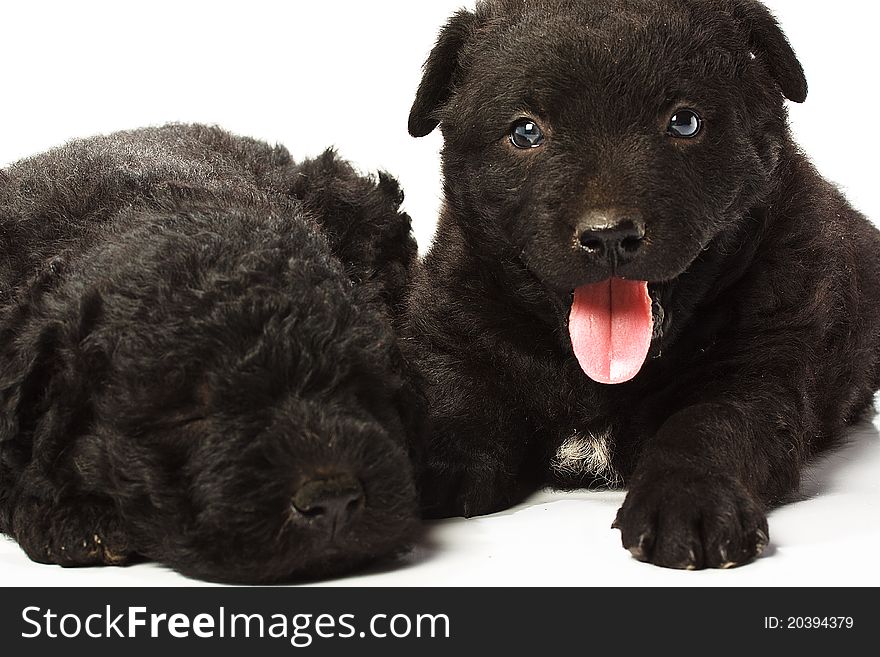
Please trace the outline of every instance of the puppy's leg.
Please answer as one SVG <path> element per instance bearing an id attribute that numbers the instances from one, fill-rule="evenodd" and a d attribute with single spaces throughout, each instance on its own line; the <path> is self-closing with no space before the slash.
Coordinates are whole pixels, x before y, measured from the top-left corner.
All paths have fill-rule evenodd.
<path id="1" fill-rule="evenodd" d="M 59 503 L 50 503 L 34 500 L 18 504 L 12 519 L 12 534 L 30 559 L 39 563 L 56 564 L 66 567 L 108 565 L 125 565 L 133 555 L 127 538 L 121 529 L 121 524 L 115 512 L 107 503 L 89 498 L 81 498 Z"/>
<path id="2" fill-rule="evenodd" d="M 754 421 L 759 414 L 741 404 L 727 403 L 705 403 L 688 407 L 672 416 L 645 448 L 629 485 L 629 492 L 614 524 L 621 532 L 624 546 L 638 559 L 670 568 L 727 568 L 749 562 L 762 552 L 769 540 L 766 513 L 767 504 L 783 489 L 791 489 L 795 484 L 802 455 L 794 434 L 781 441 L 765 433 L 776 429 Z"/>
<path id="3" fill-rule="evenodd" d="M 704 377 L 685 383 L 677 390 L 679 401 L 693 400 L 667 419 L 653 437 L 646 442 L 629 483 L 629 492 L 614 524 L 622 532 L 623 545 L 639 559 L 671 568 L 727 568 L 749 562 L 761 553 L 768 542 L 766 508 L 783 501 L 800 484 L 800 472 L 807 459 L 845 427 L 857 406 L 839 403 L 834 395 L 848 386 L 833 375 L 836 370 L 846 377 L 862 376 L 855 369 L 844 371 L 799 355 L 785 343 L 803 344 L 807 341 L 785 339 L 777 344 L 765 344 L 768 359 L 736 362 L 729 354 L 714 353 L 715 367 L 705 363 Z"/>
<path id="4" fill-rule="evenodd" d="M 538 460 L 530 457 L 536 431 L 517 416 L 518 406 L 500 398 L 487 388 L 457 376 L 454 381 L 444 381 L 444 385 L 428 390 L 431 415 L 427 441 L 424 472 L 421 477 L 422 503 L 424 514 L 429 517 L 475 516 L 487 514 L 509 508 L 538 487 Z M 474 404 L 482 408 L 480 413 L 474 413 Z"/>

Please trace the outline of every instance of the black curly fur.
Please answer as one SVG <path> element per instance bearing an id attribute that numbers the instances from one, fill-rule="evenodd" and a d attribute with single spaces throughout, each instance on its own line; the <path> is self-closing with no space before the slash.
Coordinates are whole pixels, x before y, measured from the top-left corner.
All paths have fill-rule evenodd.
<path id="1" fill-rule="evenodd" d="M 672 568 L 725 567 L 750 561 L 767 543 L 766 510 L 796 489 L 805 460 L 838 440 L 846 426 L 868 409 L 880 380 L 880 234 L 816 171 L 790 138 L 783 96 L 801 103 L 808 93 L 805 76 L 787 40 L 766 8 L 755 0 L 544 0 L 489 0 L 450 19 L 428 60 L 408 124 L 415 137 L 441 126 L 444 136 L 445 211 L 410 300 L 407 346 L 426 378 L 431 417 L 424 504 L 432 515 L 482 514 L 507 507 L 544 482 L 565 488 L 603 484 L 615 470 L 630 489 L 617 521 L 626 547 L 641 559 Z M 567 323 L 573 289 L 610 278 L 609 265 L 579 247 L 574 228 L 591 209 L 621 206 L 642 211 L 647 229 L 640 254 L 614 271 L 617 276 L 648 282 L 654 305 L 655 333 L 648 361 L 634 380 L 616 387 L 588 380 L 573 354 Z M 605 477 L 591 468 L 553 467 L 559 449 L 570 437 L 597 437 L 612 454 Z M 680 107 L 697 107 L 706 119 L 704 132 L 689 143 L 666 134 L 670 115 Z M 510 125 L 525 115 L 545 128 L 546 144 L 524 152 L 510 145 Z"/>
<path id="2" fill-rule="evenodd" d="M 296 165 L 286 150 L 209 127 L 171 125 L 80 140 L 0 171 L 0 528 L 15 538 L 33 560 L 64 565 L 118 564 L 140 556 L 159 561 L 189 575 L 225 581 L 266 582 L 335 574 L 404 548 L 417 532 L 417 503 L 410 440 L 418 430 L 422 400 L 410 383 L 391 325 L 417 252 L 407 216 L 397 211 L 403 197 L 395 181 L 384 174 L 377 181 L 359 176 L 332 152 Z M 291 496 L 304 481 L 337 473 L 353 473 L 365 487 L 365 507 L 349 525 L 332 532 L 292 508 Z"/>

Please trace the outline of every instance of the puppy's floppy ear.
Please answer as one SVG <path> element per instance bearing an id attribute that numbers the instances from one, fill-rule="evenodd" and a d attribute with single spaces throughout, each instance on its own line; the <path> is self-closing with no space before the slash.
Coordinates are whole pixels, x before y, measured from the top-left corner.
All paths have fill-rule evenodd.
<path id="1" fill-rule="evenodd" d="M 106 369 L 106 358 L 103 348 L 84 347 L 83 342 L 103 314 L 103 300 L 95 290 L 86 291 L 75 306 L 47 309 L 48 304 L 41 293 L 65 266 L 60 256 L 51 262 L 47 271 L 38 273 L 31 281 L 31 298 L 23 299 L 0 318 L 7 321 L 0 328 L 0 340 L 7 340 L 6 346 L 0 354 L 0 459 L 21 465 L 30 458 L 32 442 L 39 438 L 48 454 L 48 441 L 61 444 L 70 433 L 71 424 L 82 417 L 76 409 L 90 407 L 94 385 L 102 380 Z M 71 376 L 67 373 L 75 367 L 90 376 Z"/>
<path id="2" fill-rule="evenodd" d="M 477 21 L 477 16 L 469 11 L 460 9 L 449 21 L 441 31 L 436 44 L 425 63 L 423 77 L 410 113 L 408 125 L 409 133 L 415 137 L 423 137 L 432 132 L 440 123 L 436 112 L 450 99 L 456 74 L 459 68 L 459 56 L 462 49 L 472 37 Z"/>
<path id="3" fill-rule="evenodd" d="M 0 434 L 0 457 L 6 463 L 12 463 L 21 468 L 30 459 L 32 438 L 30 434 L 34 431 L 38 421 L 48 409 L 45 395 L 56 373 L 55 355 L 60 331 L 58 324 L 51 324 L 18 340 L 21 344 L 17 349 L 10 345 L 0 359 Z"/>
<path id="4" fill-rule="evenodd" d="M 808 91 L 808 84 L 802 67 L 790 43 L 771 12 L 759 0 L 734 0 L 732 9 L 734 15 L 749 35 L 749 43 L 755 55 L 764 58 L 769 69 L 786 98 L 798 103 L 805 102 Z"/>

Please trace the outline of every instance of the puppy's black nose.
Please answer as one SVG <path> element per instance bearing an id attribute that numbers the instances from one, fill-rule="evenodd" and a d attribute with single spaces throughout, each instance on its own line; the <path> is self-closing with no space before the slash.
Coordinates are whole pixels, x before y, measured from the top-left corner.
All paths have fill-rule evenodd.
<path id="1" fill-rule="evenodd" d="M 613 265 L 623 264 L 633 259 L 644 245 L 645 231 L 645 224 L 639 211 L 630 209 L 609 209 L 607 210 L 593 210 L 584 215 L 578 225 L 576 237 L 579 245 L 583 250 L 596 257 L 609 260 Z"/>
<path id="2" fill-rule="evenodd" d="M 317 522 L 324 523 L 334 532 L 352 520 L 364 506 L 365 500 L 363 487 L 355 477 L 347 474 L 342 474 L 308 481 L 295 492 L 292 499 L 292 506 L 303 515 Z"/>

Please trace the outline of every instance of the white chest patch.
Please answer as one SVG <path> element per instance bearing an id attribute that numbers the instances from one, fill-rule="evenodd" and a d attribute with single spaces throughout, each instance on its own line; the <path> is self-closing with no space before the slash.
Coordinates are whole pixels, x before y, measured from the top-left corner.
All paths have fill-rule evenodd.
<path id="1" fill-rule="evenodd" d="M 606 431 L 598 434 L 591 433 L 587 434 L 576 433 L 564 441 L 560 446 L 551 462 L 551 466 L 556 473 L 562 476 L 576 476 L 591 475 L 603 482 L 609 487 L 617 487 L 623 482 L 612 464 L 611 431 Z"/>

